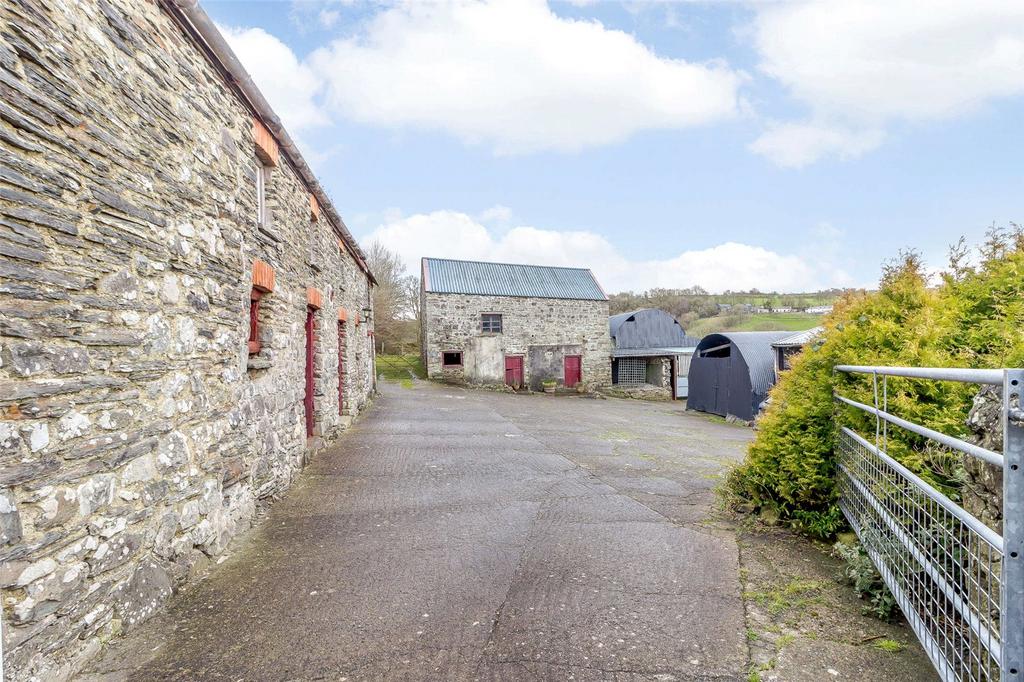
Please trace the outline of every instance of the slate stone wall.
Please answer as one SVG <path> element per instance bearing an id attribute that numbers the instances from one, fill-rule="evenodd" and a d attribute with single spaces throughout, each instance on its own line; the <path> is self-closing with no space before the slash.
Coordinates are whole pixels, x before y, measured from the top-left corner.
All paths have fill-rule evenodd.
<path id="1" fill-rule="evenodd" d="M 17 1 L 0 3 L 0 586 L 2 590 L 4 667 L 9 680 L 62 679 L 95 653 L 106 639 L 147 619 L 169 595 L 250 524 L 260 502 L 287 488 L 311 453 L 340 432 L 365 405 L 373 387 L 372 327 L 359 313 L 370 304 L 370 281 L 323 216 L 313 222 L 310 195 L 283 154 L 268 183 L 269 224 L 257 225 L 253 117 L 198 48 L 158 3 L 131 0 Z M 307 288 L 322 292 L 315 344 L 316 439 L 306 440 L 303 412 Z M 251 358 L 247 347 L 253 260 L 267 261 L 275 270 L 275 287 L 261 301 L 261 352 Z M 347 310 L 343 406 L 338 399 L 338 316 Z"/>
<path id="2" fill-rule="evenodd" d="M 964 466 L 966 477 L 963 488 L 962 503 L 965 509 L 991 528 L 1002 534 L 1003 502 L 1003 473 L 1001 468 L 973 457 L 964 457 Z M 1003 452 L 1002 387 L 984 386 L 975 396 L 966 424 L 972 435 L 970 440 L 983 447 L 996 452 Z"/>
<path id="3" fill-rule="evenodd" d="M 611 381 L 610 366 L 611 342 L 608 326 L 608 301 L 594 301 L 430 293 L 421 291 L 422 308 L 421 319 L 425 365 L 429 377 L 459 383 L 490 385 L 504 385 L 504 355 L 523 355 L 526 384 L 536 388 L 542 379 L 553 378 L 562 381 L 561 362 L 532 363 L 530 349 L 543 346 L 562 347 L 582 355 L 582 382 L 585 388 L 608 385 Z M 481 333 L 481 317 L 482 313 L 497 313 L 503 316 L 503 332 L 495 335 Z M 462 351 L 464 358 L 463 367 L 446 369 L 442 364 L 443 351 Z M 537 376 L 537 367 L 547 367 L 545 376 Z"/>

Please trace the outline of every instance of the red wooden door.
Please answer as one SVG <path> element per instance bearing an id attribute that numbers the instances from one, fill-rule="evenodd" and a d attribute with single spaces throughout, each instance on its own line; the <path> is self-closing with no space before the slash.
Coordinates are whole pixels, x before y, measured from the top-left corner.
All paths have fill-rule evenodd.
<path id="1" fill-rule="evenodd" d="M 305 323 L 306 341 L 305 384 L 304 406 L 307 437 L 312 437 L 314 433 L 314 399 L 313 395 L 314 385 L 314 359 L 315 309 L 309 307 L 307 311 L 306 324 Z"/>
<path id="2" fill-rule="evenodd" d="M 344 414 L 344 381 L 345 377 L 344 366 L 344 361 L 346 342 L 345 321 L 338 321 L 338 365 L 337 369 L 338 381 L 338 405 L 339 415 Z"/>
<path id="3" fill-rule="evenodd" d="M 581 381 L 581 356 L 571 355 L 564 357 L 564 383 L 567 388 L 575 387 Z"/>
<path id="4" fill-rule="evenodd" d="M 506 356 L 505 361 L 505 383 L 515 388 L 519 388 L 524 384 L 523 369 L 523 357 L 519 356 Z"/>

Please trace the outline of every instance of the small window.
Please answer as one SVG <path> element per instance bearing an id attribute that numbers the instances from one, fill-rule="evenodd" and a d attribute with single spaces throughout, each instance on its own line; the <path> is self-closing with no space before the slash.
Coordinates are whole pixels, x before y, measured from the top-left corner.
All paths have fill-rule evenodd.
<path id="1" fill-rule="evenodd" d="M 248 349 L 250 354 L 256 354 L 261 350 L 261 346 L 259 336 L 259 305 L 263 292 L 254 287 L 251 291 L 250 304 L 250 334 L 248 342 Z"/>
<path id="2" fill-rule="evenodd" d="M 483 333 L 502 333 L 502 314 L 482 314 L 481 319 Z"/>
<path id="3" fill-rule="evenodd" d="M 463 364 L 461 352 L 446 352 L 448 351 L 442 353 L 442 363 L 444 367 L 459 367 Z"/>
<path id="4" fill-rule="evenodd" d="M 258 200 L 257 213 L 258 224 L 265 225 L 269 224 L 269 218 L 266 197 L 266 191 L 272 167 L 259 162 L 257 167 L 256 178 L 257 200 Z"/>

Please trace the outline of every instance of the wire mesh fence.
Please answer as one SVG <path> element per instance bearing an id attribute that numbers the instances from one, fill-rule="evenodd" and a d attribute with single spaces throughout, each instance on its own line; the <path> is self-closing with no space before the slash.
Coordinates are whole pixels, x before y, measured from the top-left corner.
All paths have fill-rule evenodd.
<path id="1" fill-rule="evenodd" d="M 623 357 L 618 359 L 617 364 L 618 370 L 616 383 L 622 385 L 640 385 L 646 383 L 647 379 L 647 358 L 643 357 Z"/>
<path id="2" fill-rule="evenodd" d="M 1021 566 L 1022 520 L 1020 467 L 1024 448 L 1024 431 L 1010 416 L 1020 413 L 1020 384 L 1024 377 L 1020 370 L 935 370 L 924 368 L 881 368 L 841 366 L 840 371 L 874 374 L 875 403 L 872 407 L 836 395 L 838 401 L 877 417 L 873 443 L 845 426 L 839 428 L 837 453 L 839 505 L 884 579 L 943 680 L 1014 682 L 1021 679 L 1021 658 L 1024 653 L 1024 571 Z M 1004 454 L 996 453 L 899 418 L 886 412 L 884 375 L 1004 385 L 1003 414 Z M 1003 534 L 993 530 L 886 453 L 888 425 L 906 429 L 965 456 L 978 457 L 1003 469 L 1004 487 Z M 881 401 L 878 388 L 879 374 L 883 377 Z"/>
<path id="3" fill-rule="evenodd" d="M 1001 540 L 978 521 L 968 522 L 953 503 L 871 444 L 845 427 L 840 433 L 838 450 L 840 506 L 876 565 L 943 679 L 988 681 L 999 679 L 1000 651 L 999 623 Z"/>

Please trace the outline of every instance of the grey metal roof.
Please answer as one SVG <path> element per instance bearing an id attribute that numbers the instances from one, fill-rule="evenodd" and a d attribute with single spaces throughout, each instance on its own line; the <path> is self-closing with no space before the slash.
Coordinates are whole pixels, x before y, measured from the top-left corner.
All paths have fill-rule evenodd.
<path id="1" fill-rule="evenodd" d="M 813 340 L 818 336 L 823 333 L 825 327 L 818 326 L 811 329 L 795 333 L 780 339 L 771 344 L 775 347 L 800 347 L 808 343 Z"/>
<path id="2" fill-rule="evenodd" d="M 423 287 L 426 292 L 584 300 L 608 300 L 590 269 L 467 261 L 433 258 L 423 258 Z"/>
<path id="3" fill-rule="evenodd" d="M 617 358 L 622 357 L 660 357 L 680 355 L 692 355 L 696 349 L 696 344 L 685 347 L 669 347 L 663 348 L 613 349 L 612 356 Z"/>
<path id="4" fill-rule="evenodd" d="M 665 311 L 658 309 L 640 309 L 609 317 L 609 330 L 616 349 L 645 349 L 695 347 L 700 340 L 686 335 L 683 329 L 676 319 Z"/>
<path id="5" fill-rule="evenodd" d="M 791 335 L 791 332 L 782 331 L 780 332 L 726 332 L 710 334 L 703 338 L 697 348 L 697 352 L 731 342 L 742 356 L 747 366 L 753 392 L 763 396 L 775 382 L 773 343 Z"/>

